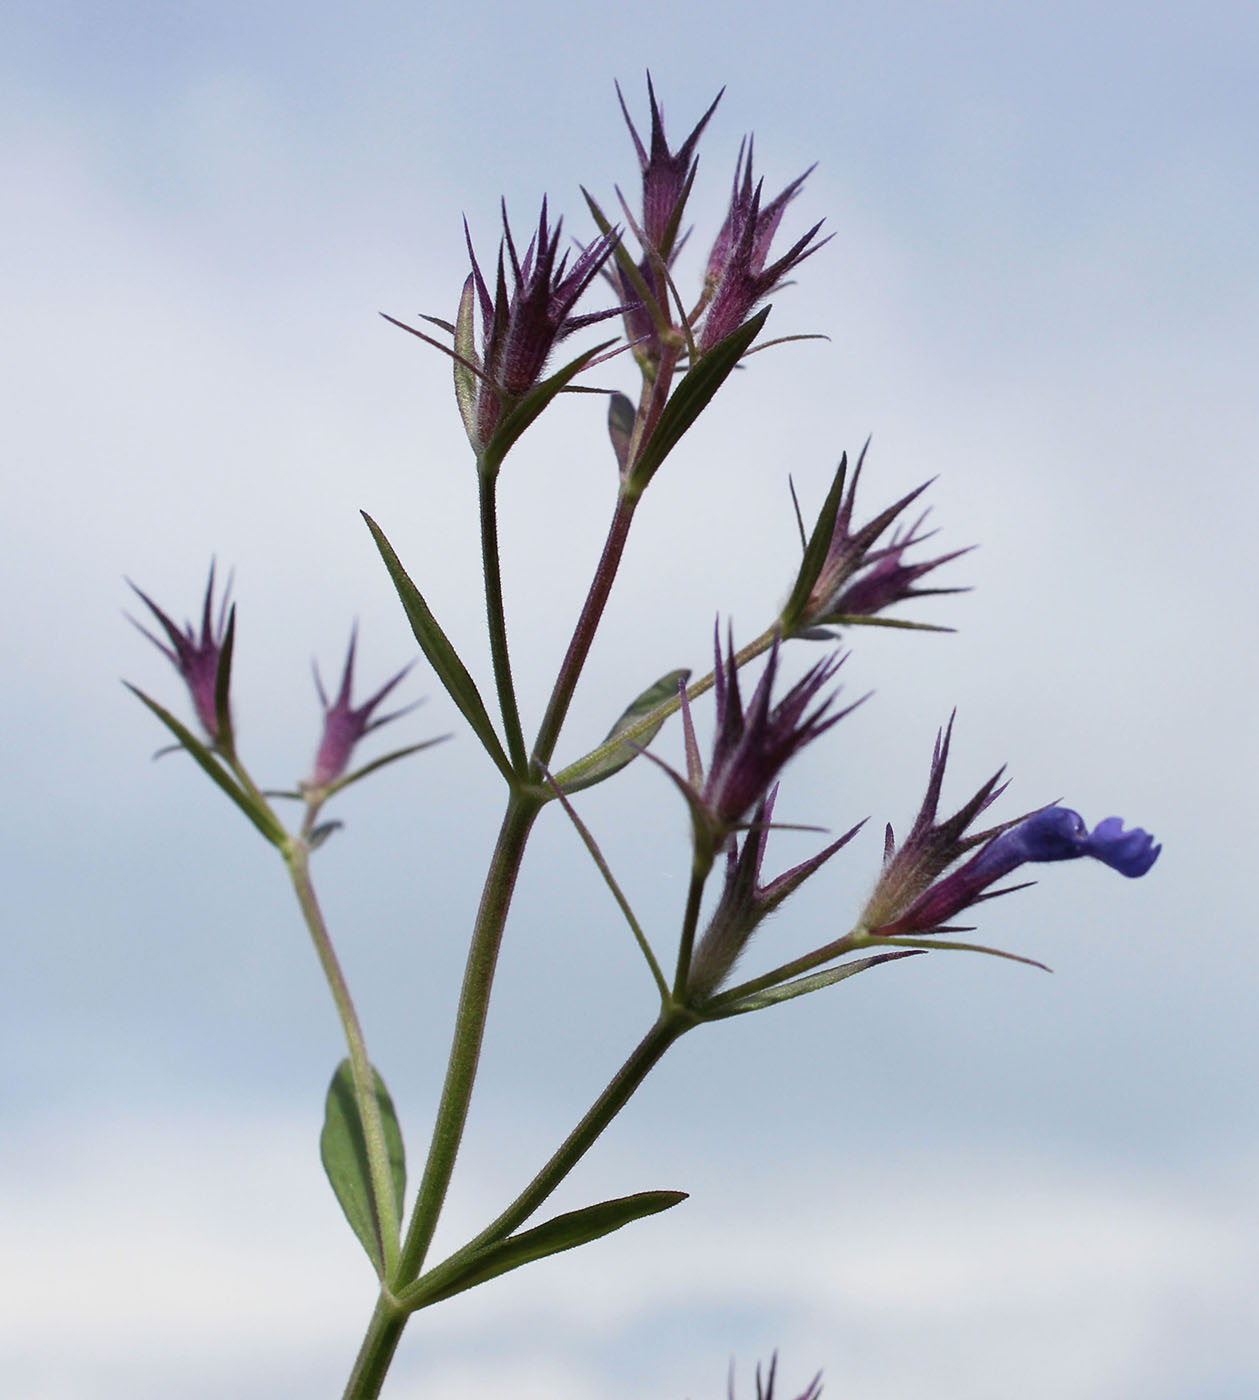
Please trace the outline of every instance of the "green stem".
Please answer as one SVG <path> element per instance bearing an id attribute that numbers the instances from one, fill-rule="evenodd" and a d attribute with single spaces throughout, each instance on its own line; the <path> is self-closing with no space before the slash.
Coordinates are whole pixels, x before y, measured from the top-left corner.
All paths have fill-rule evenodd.
<path id="1" fill-rule="evenodd" d="M 698 922 L 703 891 L 713 864 L 713 852 L 703 849 L 696 849 L 693 858 L 691 880 L 680 939 L 673 995 L 675 1001 L 681 1004 L 685 1000 L 695 934 Z"/>
<path id="2" fill-rule="evenodd" d="M 382 1290 L 343 1395 L 343 1400 L 374 1400 L 379 1394 L 403 1331 L 408 1315 L 389 1294 Z"/>
<path id="3" fill-rule="evenodd" d="M 509 801 L 487 875 L 469 949 L 445 1081 L 416 1205 L 395 1273 L 391 1275 L 395 1289 L 403 1287 L 418 1275 L 441 1213 L 461 1140 L 477 1071 L 494 976 L 505 923 L 527 839 L 540 807 L 537 799 L 514 794 Z"/>
<path id="4" fill-rule="evenodd" d="M 497 524 L 496 476 L 479 466 L 478 473 L 482 553 L 488 629 L 495 680 L 512 765 L 517 775 L 523 777 L 527 771 L 528 764 L 510 664 L 502 590 Z"/>
<path id="5" fill-rule="evenodd" d="M 697 1022 L 686 1011 L 674 1005 L 666 1009 L 573 1130 L 531 1182 L 499 1216 L 469 1242 L 404 1293 L 404 1301 L 412 1307 L 422 1307 L 426 1298 L 433 1301 L 451 1285 L 471 1257 L 484 1247 L 506 1237 L 533 1214 L 569 1174 L 634 1093 L 671 1045 Z"/>
<path id="6" fill-rule="evenodd" d="M 365 1137 L 380 1255 L 384 1265 L 384 1278 L 390 1278 L 398 1258 L 400 1230 L 387 1147 L 374 1078 L 362 1030 L 311 881 L 309 866 L 310 847 L 303 838 L 290 838 L 283 851 L 297 898 L 340 1017 L 348 1049 L 357 1106 Z"/>

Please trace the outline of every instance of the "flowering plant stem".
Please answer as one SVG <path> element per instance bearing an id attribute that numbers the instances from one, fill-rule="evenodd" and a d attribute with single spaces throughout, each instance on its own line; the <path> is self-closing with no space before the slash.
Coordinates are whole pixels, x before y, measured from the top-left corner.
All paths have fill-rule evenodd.
<path id="1" fill-rule="evenodd" d="M 527 764 L 523 735 L 510 665 L 502 591 L 497 523 L 496 474 L 483 460 L 478 463 L 479 497 L 482 553 L 488 629 L 494 674 L 512 767 L 518 776 L 526 772 Z"/>
<path id="2" fill-rule="evenodd" d="M 282 849 L 298 901 L 341 1020 L 348 1049 L 356 1102 L 364 1133 L 384 1276 L 390 1278 L 398 1260 L 399 1225 L 385 1136 L 372 1069 L 358 1017 L 316 896 L 309 869 L 310 845 L 304 836 L 291 837 Z"/>

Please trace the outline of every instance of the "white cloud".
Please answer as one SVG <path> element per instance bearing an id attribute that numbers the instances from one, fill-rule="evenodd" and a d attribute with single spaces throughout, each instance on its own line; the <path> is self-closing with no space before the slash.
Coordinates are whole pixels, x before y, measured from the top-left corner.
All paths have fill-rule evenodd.
<path id="1" fill-rule="evenodd" d="M 979 1160 L 915 1158 L 870 1164 L 843 1157 L 790 1167 L 760 1200 L 758 1183 L 738 1180 L 587 1250 L 551 1260 L 416 1318 L 398 1364 L 395 1394 L 490 1394 L 633 1397 L 720 1394 L 728 1353 L 748 1367 L 756 1354 L 780 1345 L 789 1375 L 825 1368 L 835 1393 L 856 1400 L 919 1400 L 928 1382 L 933 1400 L 996 1400 L 1015 1393 L 1033 1400 L 1125 1400 L 1133 1394 L 1161 1395 L 1159 1376 L 1192 1378 L 1230 1374 L 1239 1388 L 1259 1380 L 1259 1355 L 1246 1319 L 1259 1279 L 1248 1243 L 1259 1220 L 1253 1173 L 1201 1164 L 1182 1175 L 1084 1169 L 1026 1156 Z M 337 1374 L 347 1364 L 371 1300 L 371 1276 L 317 1169 L 312 1124 L 190 1117 L 180 1120 L 115 1119 L 28 1141 L 0 1191 L 0 1228 L 7 1245 L 0 1299 L 0 1366 L 25 1380 L 24 1396 L 159 1397 L 188 1369 L 233 1396 L 297 1395 L 274 1378 Z M 459 1210 L 469 1223 L 503 1185 L 482 1177 Z M 656 1331 L 664 1340 L 651 1360 L 638 1356 L 639 1339 Z"/>

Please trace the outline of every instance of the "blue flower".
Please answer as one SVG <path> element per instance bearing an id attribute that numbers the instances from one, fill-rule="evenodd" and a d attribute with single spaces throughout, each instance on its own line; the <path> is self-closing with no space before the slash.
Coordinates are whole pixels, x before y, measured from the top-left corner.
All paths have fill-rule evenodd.
<path id="1" fill-rule="evenodd" d="M 992 892 L 989 887 L 1026 863 L 1046 863 L 1091 856 L 1131 879 L 1142 876 L 1152 867 L 1162 848 L 1141 828 L 1126 830 L 1120 817 L 1102 820 L 1091 833 L 1077 811 L 1052 805 L 1017 821 L 979 833 L 967 834 L 969 823 L 1000 794 L 999 773 L 989 780 L 956 815 L 937 823 L 936 810 L 951 737 L 952 720 L 947 730 L 937 738 L 926 799 L 905 842 L 898 848 L 888 827 L 883 871 L 860 921 L 871 934 L 887 938 L 951 930 L 950 920 L 970 906 L 1022 886 Z M 971 857 L 946 874 L 947 869 L 973 849 Z"/>

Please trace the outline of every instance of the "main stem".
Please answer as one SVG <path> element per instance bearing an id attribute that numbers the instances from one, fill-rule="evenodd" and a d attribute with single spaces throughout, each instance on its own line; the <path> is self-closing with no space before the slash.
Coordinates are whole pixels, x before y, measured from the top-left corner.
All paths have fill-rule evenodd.
<path id="1" fill-rule="evenodd" d="M 488 871 L 469 949 L 444 1087 L 415 1208 L 393 1280 L 395 1290 L 412 1281 L 420 1271 L 442 1209 L 466 1121 L 481 1050 L 491 991 L 506 919 L 528 836 L 539 809 L 538 801 L 514 793 L 509 800 Z"/>

